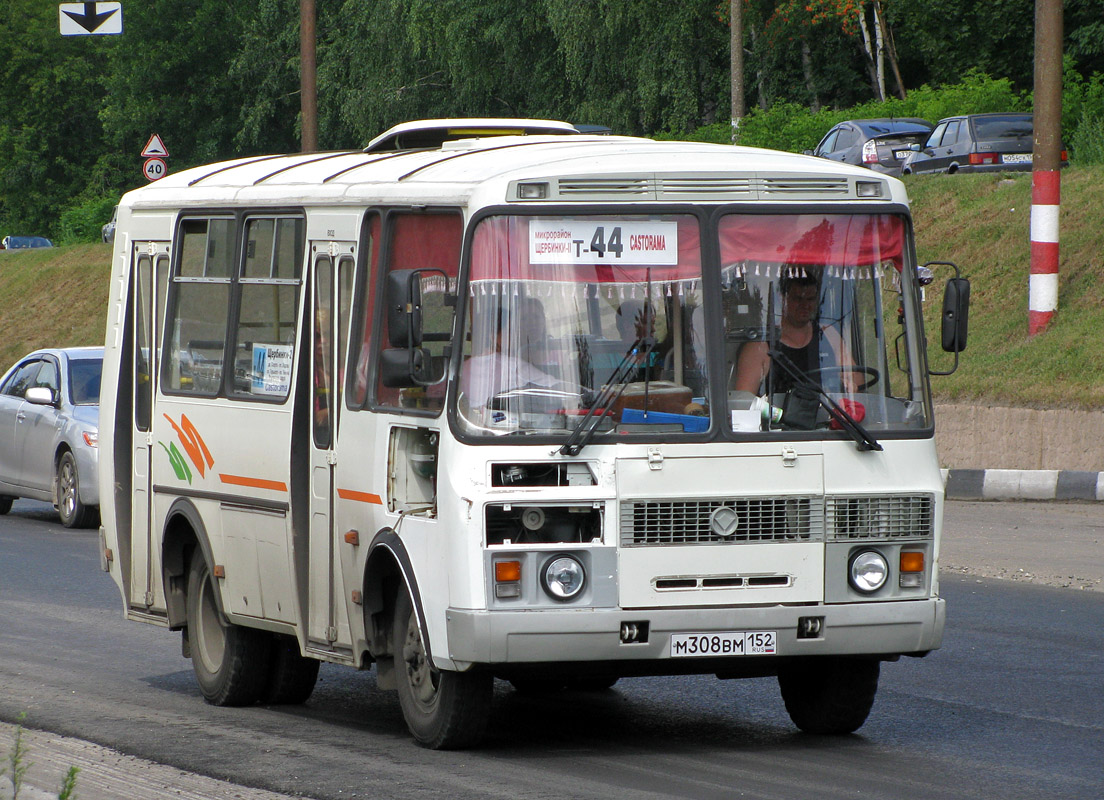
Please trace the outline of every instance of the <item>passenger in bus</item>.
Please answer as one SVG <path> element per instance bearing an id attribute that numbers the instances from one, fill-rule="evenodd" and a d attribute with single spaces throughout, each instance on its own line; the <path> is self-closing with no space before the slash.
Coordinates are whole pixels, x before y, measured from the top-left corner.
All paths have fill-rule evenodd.
<path id="1" fill-rule="evenodd" d="M 781 278 L 781 324 L 776 346 L 781 355 L 788 360 L 790 367 L 820 386 L 824 374 L 831 368 L 853 363 L 845 344 L 835 329 L 819 324 L 819 281 L 814 275 L 803 275 Z M 796 383 L 790 371 L 775 363 L 768 352 L 769 344 L 763 340 L 745 343 L 739 353 L 732 389 L 760 394 L 762 385 L 769 374 L 770 391 L 777 393 L 790 391 Z M 853 391 L 853 376 L 845 369 L 839 372 L 844 391 Z"/>

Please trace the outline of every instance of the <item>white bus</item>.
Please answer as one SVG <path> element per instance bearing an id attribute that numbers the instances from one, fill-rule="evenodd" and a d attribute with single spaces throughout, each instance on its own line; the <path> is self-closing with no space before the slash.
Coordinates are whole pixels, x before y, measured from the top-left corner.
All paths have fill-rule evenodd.
<path id="1" fill-rule="evenodd" d="M 932 271 L 917 264 L 906 191 L 896 178 L 809 157 L 738 147 L 583 134 L 564 123 L 514 120 L 444 120 L 400 125 L 361 150 L 248 158 L 183 171 L 125 195 L 118 212 L 101 399 L 100 458 L 103 564 L 120 588 L 126 617 L 180 631 L 204 699 L 218 705 L 301 703 L 311 695 L 321 661 L 375 669 L 379 687 L 394 688 L 413 738 L 431 748 L 476 744 L 490 723 L 494 678 L 524 689 L 606 689 L 623 676 L 713 674 L 723 679 L 776 676 L 791 719 L 806 732 L 847 733 L 863 725 L 874 700 L 881 663 L 939 648 L 946 615 L 937 580 L 943 489 L 936 453 L 920 300 Z M 966 346 L 967 281 L 950 278 L 943 309 L 943 348 L 956 354 Z"/>

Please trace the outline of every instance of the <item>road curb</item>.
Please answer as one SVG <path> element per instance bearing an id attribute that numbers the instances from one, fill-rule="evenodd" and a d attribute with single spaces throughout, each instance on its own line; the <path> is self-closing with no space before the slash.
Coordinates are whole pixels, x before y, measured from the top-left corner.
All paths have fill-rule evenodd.
<path id="1" fill-rule="evenodd" d="M 960 500 L 1030 500 L 1034 501 L 1061 500 L 1104 501 L 1104 472 L 1065 470 L 949 469 L 942 471 L 947 499 Z"/>

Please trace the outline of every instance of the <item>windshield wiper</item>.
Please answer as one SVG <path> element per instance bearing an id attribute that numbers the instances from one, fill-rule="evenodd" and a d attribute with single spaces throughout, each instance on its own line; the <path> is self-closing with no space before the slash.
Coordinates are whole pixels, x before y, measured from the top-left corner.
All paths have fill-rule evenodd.
<path id="1" fill-rule="evenodd" d="M 860 450 L 882 451 L 883 447 L 874 437 L 845 411 L 826 393 L 820 384 L 812 380 L 795 366 L 786 355 L 776 348 L 771 347 L 768 352 L 774 363 L 778 363 L 791 378 L 795 386 L 816 395 L 820 403 L 828 412 L 830 417 L 849 433 L 856 442 Z"/>
<path id="2" fill-rule="evenodd" d="M 633 343 L 618 364 L 610 378 L 594 399 L 586 414 L 564 444 L 558 449 L 561 454 L 576 457 L 592 438 L 602 419 L 624 392 L 628 384 L 625 380 L 635 365 L 634 361 L 641 345 L 645 346 L 643 357 L 646 365 L 656 344 L 655 337 L 640 337 Z"/>

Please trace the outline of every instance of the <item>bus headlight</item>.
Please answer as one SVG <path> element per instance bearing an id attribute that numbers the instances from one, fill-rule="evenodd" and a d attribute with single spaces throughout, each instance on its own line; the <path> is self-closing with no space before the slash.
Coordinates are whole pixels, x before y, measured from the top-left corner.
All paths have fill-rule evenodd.
<path id="1" fill-rule="evenodd" d="M 889 571 L 888 564 L 885 558 L 881 553 L 871 550 L 867 550 L 859 553 L 851 559 L 849 571 L 849 581 L 853 588 L 864 593 L 873 593 L 882 587 L 886 582 Z"/>
<path id="2" fill-rule="evenodd" d="M 541 572 L 541 583 L 544 590 L 551 598 L 558 600 L 569 600 L 580 594 L 585 586 L 586 578 L 585 571 L 582 565 L 576 558 L 566 555 L 560 555 L 547 560 Z"/>

